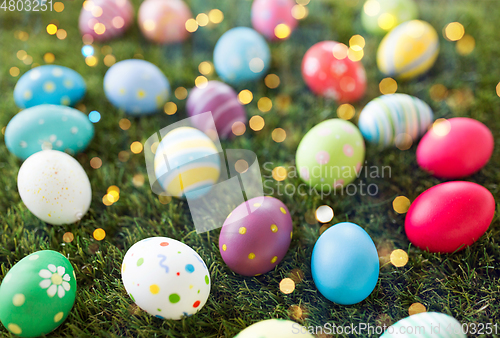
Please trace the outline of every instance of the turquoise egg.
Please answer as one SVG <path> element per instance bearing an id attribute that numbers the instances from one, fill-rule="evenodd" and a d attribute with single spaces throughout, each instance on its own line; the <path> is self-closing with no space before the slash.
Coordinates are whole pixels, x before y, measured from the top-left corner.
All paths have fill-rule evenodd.
<path id="1" fill-rule="evenodd" d="M 86 86 L 83 77 L 75 71 L 66 67 L 55 65 L 45 65 L 33 69 L 25 73 L 18 81 L 14 90 L 14 98 L 17 105 L 21 108 L 29 108 L 37 105 L 46 104 L 52 104 L 69 106 L 73 106 L 82 99 L 86 91 Z"/>
<path id="2" fill-rule="evenodd" d="M 21 159 L 24 160 L 36 152 L 46 149 L 52 149 L 61 151 L 65 151 L 70 154 L 75 154 L 81 152 L 87 147 L 94 135 L 94 128 L 87 116 L 78 110 L 70 107 L 44 104 L 23 110 L 12 118 L 6 128 L 5 133 L 5 142 L 9 151 Z"/>

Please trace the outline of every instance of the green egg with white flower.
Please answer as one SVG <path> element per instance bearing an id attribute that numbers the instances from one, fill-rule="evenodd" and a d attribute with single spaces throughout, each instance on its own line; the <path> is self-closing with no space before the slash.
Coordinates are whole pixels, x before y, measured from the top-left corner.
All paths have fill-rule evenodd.
<path id="1" fill-rule="evenodd" d="M 68 259 L 58 252 L 47 250 L 42 250 L 34 253 L 26 257 L 13 266 L 4 278 L 0 286 L 0 320 L 8 331 L 21 337 L 36 337 L 50 333 L 62 324 L 69 314 L 74 304 L 76 295 L 76 277 L 72 266 Z"/>

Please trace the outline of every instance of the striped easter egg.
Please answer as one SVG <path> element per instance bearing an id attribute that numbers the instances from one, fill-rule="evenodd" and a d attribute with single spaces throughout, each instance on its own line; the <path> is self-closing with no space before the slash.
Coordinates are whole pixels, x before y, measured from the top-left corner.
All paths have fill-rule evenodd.
<path id="1" fill-rule="evenodd" d="M 169 132 L 161 141 L 156 151 L 154 162 L 154 168 L 156 177 L 158 182 L 169 195 L 179 198 L 197 198 L 206 194 L 219 178 L 221 167 L 218 150 L 210 138 L 200 130 L 190 127 L 179 127 Z"/>
<path id="2" fill-rule="evenodd" d="M 414 78 L 427 72 L 433 65 L 437 58 L 439 50 L 439 42 L 437 32 L 429 23 L 419 20 L 413 20 L 402 23 L 387 34 L 380 43 L 377 53 L 377 63 L 381 72 L 388 76 L 395 77 L 402 79 L 409 79 Z"/>
<path id="3" fill-rule="evenodd" d="M 400 320 L 393 325 L 389 326 L 381 338 L 462 338 L 468 337 L 463 333 L 463 328 L 462 324 L 452 317 L 443 313 L 431 312 L 422 312 Z"/>
<path id="4" fill-rule="evenodd" d="M 219 138 L 228 138 L 235 135 L 232 132 L 232 125 L 237 122 L 247 123 L 246 111 L 238 100 L 236 92 L 231 87 L 224 83 L 217 81 L 209 81 L 205 87 L 201 88 L 196 87 L 191 90 L 187 100 L 186 109 L 189 116 L 193 116 L 207 112 L 211 112 Z M 195 127 L 210 135 L 214 133 L 213 124 L 209 115 L 204 115 L 203 118 L 192 120 Z"/>
<path id="5" fill-rule="evenodd" d="M 98 41 L 105 41 L 122 35 L 132 23 L 134 16 L 134 11 L 131 2 L 128 0 L 95 0 L 91 1 L 85 1 L 79 17 L 79 28 L 82 35 L 88 34 Z"/>
<path id="6" fill-rule="evenodd" d="M 415 97 L 405 94 L 390 94 L 378 97 L 369 102 L 360 113 L 358 124 L 360 130 L 364 137 L 368 142 L 385 146 L 393 145 L 398 137 L 402 137 L 408 139 L 408 135 L 413 142 L 425 133 L 433 120 L 433 113 L 430 107 L 423 101 Z"/>

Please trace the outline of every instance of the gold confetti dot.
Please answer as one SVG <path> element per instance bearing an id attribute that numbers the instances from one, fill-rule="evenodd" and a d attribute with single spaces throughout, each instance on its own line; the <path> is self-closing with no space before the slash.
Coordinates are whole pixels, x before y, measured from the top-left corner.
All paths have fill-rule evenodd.
<path id="1" fill-rule="evenodd" d="M 393 201 L 393 208 L 395 211 L 396 212 L 400 214 L 403 214 L 407 212 L 411 204 L 410 200 L 407 197 L 403 196 L 397 196 Z"/>
<path id="2" fill-rule="evenodd" d="M 337 116 L 342 119 L 347 120 L 349 120 L 354 117 L 355 113 L 355 108 L 350 104 L 346 103 L 341 105 L 340 105 L 337 110 Z"/>
<path id="3" fill-rule="evenodd" d="M 93 237 L 98 241 L 102 241 L 106 236 L 106 234 L 104 230 L 100 228 L 97 228 L 93 233 Z"/>
<path id="4" fill-rule="evenodd" d="M 302 5 L 298 4 L 292 7 L 292 9 L 291 13 L 294 18 L 298 20 L 301 20 L 307 17 L 308 13 L 308 8 Z"/>
<path id="5" fill-rule="evenodd" d="M 132 153 L 137 154 L 141 153 L 143 149 L 143 147 L 142 143 L 138 141 L 134 141 L 131 145 L 130 148 L 132 152 Z"/>
<path id="6" fill-rule="evenodd" d="M 280 166 L 276 167 L 272 170 L 272 177 L 277 181 L 282 181 L 286 179 L 287 177 L 287 171 L 284 167 Z"/>
<path id="7" fill-rule="evenodd" d="M 118 159 L 122 162 L 124 162 L 128 161 L 128 160 L 130 156 L 129 152 L 124 150 L 125 151 L 120 151 L 118 154 Z"/>
<path id="8" fill-rule="evenodd" d="M 463 25 L 458 22 L 452 22 L 448 24 L 447 24 L 444 29 L 444 37 L 449 40 L 452 41 L 457 41 L 461 39 L 464 36 L 465 32 Z"/>
<path id="9" fill-rule="evenodd" d="M 239 121 L 238 121 L 234 123 L 233 123 L 232 127 L 232 131 L 236 136 L 240 136 L 244 134 L 246 130 L 246 128 L 245 124 Z"/>
<path id="10" fill-rule="evenodd" d="M 18 67 L 11 67 L 9 70 L 9 74 L 13 77 L 17 77 L 20 73 L 20 71 Z"/>
<path id="11" fill-rule="evenodd" d="M 66 232 L 63 236 L 63 240 L 65 243 L 69 243 L 73 241 L 74 240 L 74 236 L 73 233 L 69 232 Z"/>
<path id="12" fill-rule="evenodd" d="M 446 87 L 444 85 L 440 84 L 434 84 L 429 90 L 429 92 L 431 99 L 437 102 L 443 101 L 448 95 L 448 91 Z"/>
<path id="13" fill-rule="evenodd" d="M 286 132 L 284 129 L 280 128 L 277 128 L 273 130 L 272 134 L 272 138 L 275 142 L 279 143 L 284 141 L 286 138 Z"/>
<path id="14" fill-rule="evenodd" d="M 422 313 L 427 311 L 426 308 L 423 304 L 419 303 L 413 303 L 409 308 L 409 310 L 408 311 L 410 316 L 414 315 L 415 314 Z"/>
<path id="15" fill-rule="evenodd" d="M 432 128 L 432 132 L 436 135 L 441 137 L 445 136 L 449 133 L 451 129 L 451 125 L 449 121 L 443 118 L 439 118 L 433 123 Z"/>
<path id="16" fill-rule="evenodd" d="M 136 187 L 138 188 L 143 186 L 145 182 L 145 178 L 143 174 L 137 173 L 139 174 L 135 174 L 132 179 L 132 184 Z M 161 200 L 160 201 L 161 203 Z"/>
<path id="17" fill-rule="evenodd" d="M 260 116 L 256 115 L 257 116 L 253 116 L 249 121 L 249 125 L 251 129 L 255 131 L 259 131 L 263 129 L 265 124 L 265 123 L 264 119 Z"/>
<path id="18" fill-rule="evenodd" d="M 462 39 L 459 40 L 456 44 L 456 49 L 459 54 L 464 56 L 469 54 L 472 53 L 475 48 L 476 43 L 474 37 L 470 36 L 472 35 L 465 34 Z"/>
<path id="19" fill-rule="evenodd" d="M 198 67 L 199 72 L 204 75 L 210 75 L 213 71 L 213 64 L 209 61 L 204 61 L 200 63 Z"/>
<path id="20" fill-rule="evenodd" d="M 334 212 L 333 210 L 330 206 L 326 205 L 322 205 L 316 209 L 315 216 L 316 216 L 316 220 L 321 223 L 327 223 L 331 221 L 332 220 L 334 216 Z"/>
<path id="21" fill-rule="evenodd" d="M 103 62 L 104 60 L 104 64 L 108 67 L 110 67 L 116 63 L 116 57 L 114 55 L 110 54 L 109 54 L 105 56 Z"/>
<path id="22" fill-rule="evenodd" d="M 48 34 L 52 35 L 56 34 L 57 30 L 57 26 L 54 24 L 49 24 L 46 28 L 46 30 Z"/>
<path id="23" fill-rule="evenodd" d="M 408 261 L 408 255 L 405 251 L 401 249 L 393 250 L 390 256 L 390 260 L 393 265 L 397 267 L 402 267 L 406 265 Z"/>
<path id="24" fill-rule="evenodd" d="M 186 30 L 191 33 L 195 32 L 198 28 L 198 24 L 195 19 L 191 18 L 186 21 L 185 26 Z"/>
<path id="25" fill-rule="evenodd" d="M 396 92 L 398 87 L 397 83 L 394 79 L 389 77 L 389 78 L 383 78 L 379 84 L 379 89 L 382 95 L 383 94 L 392 94 Z"/>
<path id="26" fill-rule="evenodd" d="M 243 89 L 238 95 L 238 99 L 240 103 L 244 105 L 248 104 L 253 100 L 253 96 L 252 92 L 247 89 Z"/>
<path id="27" fill-rule="evenodd" d="M 184 100 L 187 96 L 188 93 L 186 88 L 182 87 L 177 87 L 174 93 L 175 97 L 179 100 Z"/>
<path id="28" fill-rule="evenodd" d="M 290 272 L 288 276 L 293 280 L 296 284 L 301 283 L 305 276 L 305 273 L 301 270 L 297 268 L 295 268 Z"/>
<path id="29" fill-rule="evenodd" d="M 266 97 L 261 97 L 263 98 L 260 98 L 257 104 L 259 110 L 264 113 L 269 112 L 272 108 L 272 102 L 270 98 Z"/>
<path id="30" fill-rule="evenodd" d="M 248 169 L 249 167 L 248 162 L 242 159 L 241 159 L 235 162 L 235 170 L 239 173 L 245 173 Z"/>
<path id="31" fill-rule="evenodd" d="M 208 15 L 210 21 L 215 24 L 222 22 L 224 17 L 223 12 L 218 9 L 211 9 Z"/>
<path id="32" fill-rule="evenodd" d="M 395 139 L 395 146 L 399 149 L 405 151 L 403 150 L 407 150 L 412 147 L 413 141 L 413 140 L 411 136 L 409 134 L 405 133 L 401 133 L 397 135 Z"/>
<path id="33" fill-rule="evenodd" d="M 44 55 L 44 61 L 47 63 L 53 63 L 55 60 L 55 58 L 54 54 L 49 52 Z"/>
<path id="34" fill-rule="evenodd" d="M 90 160 L 90 164 L 93 169 L 99 169 L 102 165 L 102 160 L 98 157 L 94 157 Z"/>
<path id="35" fill-rule="evenodd" d="M 283 23 L 279 24 L 275 27 L 274 32 L 275 36 L 280 39 L 285 39 L 289 37 L 291 33 L 291 30 L 289 26 Z"/>
<path id="36" fill-rule="evenodd" d="M 288 310 L 288 313 L 291 318 L 295 320 L 299 320 L 302 319 L 303 312 L 300 306 L 296 305 L 291 305 Z"/>
<path id="37" fill-rule="evenodd" d="M 54 10 L 59 13 L 63 11 L 64 9 L 64 4 L 61 2 L 55 2 L 53 6 Z"/>
<path id="38" fill-rule="evenodd" d="M 284 278 L 280 283 L 280 289 L 284 294 L 288 294 L 292 293 L 295 289 L 295 282 L 290 278 Z"/>

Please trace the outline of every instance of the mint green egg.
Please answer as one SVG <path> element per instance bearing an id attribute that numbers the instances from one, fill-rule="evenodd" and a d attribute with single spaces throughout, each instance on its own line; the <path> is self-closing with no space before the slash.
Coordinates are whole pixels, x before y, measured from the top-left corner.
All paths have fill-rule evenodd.
<path id="1" fill-rule="evenodd" d="M 319 191 L 329 191 L 338 188 L 344 187 L 356 179 L 357 175 L 361 169 L 365 158 L 365 146 L 363 138 L 357 127 L 351 122 L 340 119 L 329 119 L 318 124 L 308 131 L 299 144 L 296 155 L 296 163 L 301 179 L 314 188 Z"/>
<path id="2" fill-rule="evenodd" d="M 385 34 L 400 24 L 407 21 L 413 20 L 418 18 L 418 9 L 414 0 L 367 0 L 364 5 L 361 14 L 361 21 L 365 30 L 370 33 L 376 35 L 383 35 Z"/>

